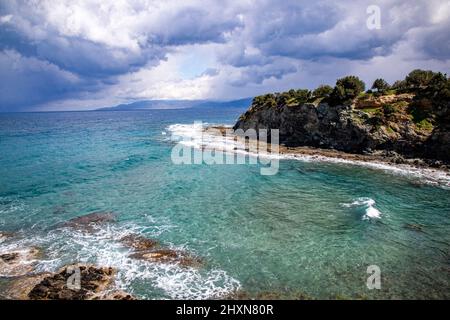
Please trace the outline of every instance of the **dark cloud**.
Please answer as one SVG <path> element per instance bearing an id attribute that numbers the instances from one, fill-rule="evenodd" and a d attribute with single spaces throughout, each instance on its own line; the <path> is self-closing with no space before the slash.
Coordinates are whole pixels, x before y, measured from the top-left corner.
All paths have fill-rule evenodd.
<path id="1" fill-rule="evenodd" d="M 14 51 L 8 50 L 0 52 L 0 68 L 2 81 L 0 81 L 0 111 L 6 111 L 11 110 L 20 111 L 41 103 L 64 97 L 68 98 L 83 90 L 96 90 L 96 83 L 92 82 L 89 83 L 66 71 L 62 70 L 58 67 L 47 62 L 31 57 L 25 57 Z"/>
<path id="2" fill-rule="evenodd" d="M 396 0 L 388 2 L 380 2 L 382 25 L 380 30 L 369 30 L 366 25 L 367 8 L 374 1 L 306 1 L 302 0 L 222 1 L 187 0 L 182 2 L 170 1 L 161 2 L 152 0 L 109 2 L 92 0 L 81 3 L 69 1 L 11 1 L 0 1 L 0 109 L 25 109 L 30 106 L 63 99 L 86 97 L 90 93 L 101 94 L 105 88 L 122 85 L 123 78 L 132 73 L 157 66 L 180 48 L 209 44 L 218 44 L 213 50 L 218 63 L 201 73 L 212 78 L 231 74 L 225 82 L 244 91 L 247 85 L 264 84 L 268 79 L 281 81 L 288 75 L 299 73 L 299 64 L 314 63 L 320 73 L 329 69 L 328 61 L 352 61 L 356 64 L 364 64 L 378 57 L 389 57 L 395 52 L 411 59 L 420 59 L 422 66 L 424 61 L 440 61 L 445 64 L 450 59 L 449 14 L 449 3 L 443 0 L 418 1 Z M 399 46 L 414 51 L 414 57 L 407 51 L 398 51 Z M 144 90 L 145 81 L 132 81 L 131 86 L 141 82 Z"/>
<path id="3" fill-rule="evenodd" d="M 283 62 L 284 63 L 277 62 L 277 63 L 260 66 L 255 65 L 249 66 L 243 69 L 241 73 L 239 78 L 231 81 L 230 84 L 234 86 L 242 86 L 250 83 L 262 84 L 264 80 L 273 78 L 276 79 L 282 79 L 285 75 L 297 72 L 297 67 L 291 63 Z"/>

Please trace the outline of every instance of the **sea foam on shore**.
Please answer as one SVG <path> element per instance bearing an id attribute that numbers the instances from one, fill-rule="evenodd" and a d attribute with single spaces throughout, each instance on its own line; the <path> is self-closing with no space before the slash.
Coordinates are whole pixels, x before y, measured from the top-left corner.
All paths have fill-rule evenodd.
<path id="1" fill-rule="evenodd" d="M 273 158 L 284 160 L 296 160 L 308 162 L 317 162 L 332 163 L 342 165 L 350 165 L 366 167 L 372 169 L 381 170 L 387 173 L 417 178 L 421 182 L 446 188 L 450 188 L 450 174 L 448 171 L 426 167 L 418 167 L 407 164 L 395 164 L 378 160 L 361 160 L 355 160 L 354 157 L 365 158 L 361 155 L 356 155 L 339 152 L 339 157 L 328 156 L 326 150 L 308 148 L 308 152 L 304 152 L 301 148 L 281 148 L 278 154 L 260 150 L 256 153 L 248 150 L 248 146 L 232 136 L 228 136 L 218 133 L 218 128 L 227 129 L 231 130 L 231 126 L 223 125 L 212 125 L 207 123 L 197 124 L 174 124 L 167 127 L 167 131 L 171 133 L 173 141 L 198 149 L 213 149 L 221 151 L 225 153 L 232 153 L 253 156 Z M 217 128 L 212 133 L 208 128 Z"/>

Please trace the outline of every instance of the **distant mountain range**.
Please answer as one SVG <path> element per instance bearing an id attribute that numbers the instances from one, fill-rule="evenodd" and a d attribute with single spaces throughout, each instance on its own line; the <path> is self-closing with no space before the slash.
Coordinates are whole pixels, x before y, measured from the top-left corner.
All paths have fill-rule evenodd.
<path id="1" fill-rule="evenodd" d="M 116 106 L 97 109 L 99 111 L 123 111 L 144 110 L 167 109 L 175 109 L 198 108 L 212 107 L 217 108 L 248 108 L 252 102 L 252 98 L 245 98 L 243 99 L 224 101 L 196 100 L 147 100 L 137 101 L 132 103 L 126 104 L 121 104 Z"/>

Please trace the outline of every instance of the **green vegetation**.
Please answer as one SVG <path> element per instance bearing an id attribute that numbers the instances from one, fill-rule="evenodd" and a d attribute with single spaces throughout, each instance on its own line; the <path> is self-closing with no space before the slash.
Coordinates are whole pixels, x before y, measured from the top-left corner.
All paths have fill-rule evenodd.
<path id="1" fill-rule="evenodd" d="M 394 105 L 390 104 L 386 104 L 382 106 L 384 115 L 389 116 L 396 113 L 398 111 L 397 109 Z"/>
<path id="2" fill-rule="evenodd" d="M 315 89 L 312 93 L 312 96 L 315 98 L 328 98 L 331 94 L 333 92 L 333 88 L 331 86 L 327 85 L 320 85 L 319 87 Z"/>
<path id="3" fill-rule="evenodd" d="M 409 105 L 408 110 L 409 114 L 411 115 L 413 119 L 412 120 L 416 123 L 418 123 L 425 119 L 430 118 L 432 115 L 433 106 L 431 101 L 428 99 L 424 98 L 422 99 L 418 99 L 414 101 Z"/>
<path id="4" fill-rule="evenodd" d="M 450 79 L 443 73 L 417 69 L 412 71 L 402 80 L 396 81 L 390 86 L 382 77 L 375 80 L 370 90 L 365 92 L 365 83 L 356 76 L 348 76 L 338 79 L 334 88 L 328 85 L 321 85 L 314 90 L 302 89 L 292 89 L 288 91 L 279 93 L 272 93 L 255 97 L 253 101 L 253 108 L 268 107 L 273 108 L 287 106 L 297 106 L 308 102 L 317 104 L 322 101 L 334 106 L 352 104 L 356 98 L 362 101 L 367 100 L 376 103 L 374 107 L 362 108 L 362 111 L 380 119 L 372 121 L 379 123 L 398 118 L 398 114 L 403 114 L 403 118 L 409 118 L 419 127 L 425 129 L 438 123 L 448 123 L 450 119 L 448 104 L 450 100 Z M 399 99 L 377 105 L 377 99 L 381 99 L 382 96 L 403 94 L 404 93 L 413 94 L 413 102 L 410 101 L 411 96 L 405 98 L 405 100 Z M 392 97 L 386 100 L 391 101 Z"/>
<path id="5" fill-rule="evenodd" d="M 405 81 L 406 88 L 411 89 L 417 89 L 426 87 L 430 82 L 434 76 L 434 72 L 430 70 L 422 70 L 418 69 L 411 71 L 406 77 L 404 81 Z"/>
<path id="6" fill-rule="evenodd" d="M 373 89 L 377 90 L 378 93 L 383 93 L 390 89 L 390 87 L 388 83 L 383 79 L 381 78 L 379 78 L 375 80 L 372 86 L 372 90 Z"/>
<path id="7" fill-rule="evenodd" d="M 300 105 L 307 102 L 312 98 L 312 92 L 306 89 L 302 89 L 296 90 L 292 89 L 285 92 L 279 93 L 269 94 L 258 96 L 253 99 L 253 106 L 258 107 L 256 108 L 263 106 L 274 107 L 287 105 L 288 106 Z"/>
<path id="8" fill-rule="evenodd" d="M 273 94 L 265 94 L 267 95 L 257 96 L 253 99 L 253 105 L 256 106 L 263 106 L 276 107 L 277 103 L 276 96 Z"/>
<path id="9" fill-rule="evenodd" d="M 330 101 L 332 105 L 341 104 L 348 104 L 352 102 L 359 94 L 365 90 L 365 83 L 356 76 L 347 76 L 337 80 L 336 85 L 332 92 L 330 97 Z"/>
<path id="10" fill-rule="evenodd" d="M 427 119 L 424 119 L 417 123 L 416 122 L 416 126 L 421 130 L 428 131 L 432 131 L 434 127 L 432 123 Z"/>
<path id="11" fill-rule="evenodd" d="M 370 107 L 361 109 L 363 111 L 369 114 L 374 114 L 380 109 L 377 107 Z"/>
<path id="12" fill-rule="evenodd" d="M 408 157 L 421 157 L 446 161 L 450 161 L 450 140 L 449 136 L 450 126 L 450 79 L 443 73 L 424 70 L 413 70 L 403 80 L 395 81 L 390 87 L 386 80 L 379 78 L 374 81 L 369 91 L 365 91 L 365 83 L 356 76 L 347 76 L 337 80 L 335 86 L 322 85 L 313 90 L 303 89 L 293 89 L 285 92 L 262 95 L 254 98 L 253 105 L 239 120 L 252 119 L 247 123 L 237 123 L 235 127 L 253 127 L 255 121 L 265 121 L 271 125 L 289 129 L 294 134 L 283 137 L 285 143 L 291 145 L 306 145 L 339 148 L 343 151 L 361 153 L 370 144 L 370 149 L 391 150 Z M 258 114 L 258 109 L 273 108 L 275 112 L 271 112 Z"/>

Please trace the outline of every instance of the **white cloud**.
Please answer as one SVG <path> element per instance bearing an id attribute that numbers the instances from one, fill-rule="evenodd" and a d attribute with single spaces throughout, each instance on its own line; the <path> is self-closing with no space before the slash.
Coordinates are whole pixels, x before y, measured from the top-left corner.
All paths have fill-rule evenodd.
<path id="1" fill-rule="evenodd" d="M 290 88 L 313 87 L 320 83 L 333 83 L 337 77 L 352 73 L 359 75 L 367 81 L 380 76 L 392 80 L 403 77 L 407 71 L 418 67 L 445 71 L 449 69 L 450 49 L 450 6 L 447 0 L 421 0 L 413 2 L 405 0 L 380 0 L 375 3 L 381 7 L 382 25 L 381 30 L 367 30 L 366 25 L 366 7 L 374 2 L 370 0 L 337 2 L 325 0 L 315 2 L 296 0 L 279 2 L 274 0 L 214 1 L 188 0 L 184 1 L 120 0 L 115 1 L 87 0 L 74 2 L 68 0 L 12 1 L 0 3 L 0 51 L 4 57 L 16 52 L 27 70 L 15 71 L 6 64 L 1 65 L 0 76 L 24 80 L 28 87 L 35 87 L 31 102 L 56 107 L 105 105 L 139 99 L 165 98 L 169 99 L 230 98 L 246 97 L 269 91 L 278 91 Z M 12 103 L 12 97 L 19 97 L 24 87 L 18 80 L 8 84 L 9 100 L 0 97 L 0 107 L 6 104 L 26 107 L 24 99 Z M 48 68 L 32 69 L 30 61 L 38 61 Z M 43 85 L 43 81 L 58 83 L 55 90 Z M 75 82 L 68 80 L 67 75 L 77 78 Z"/>

